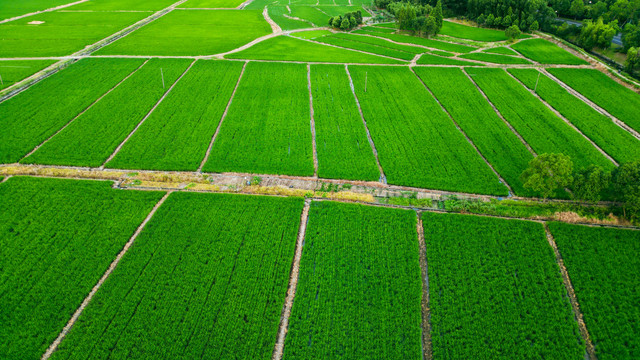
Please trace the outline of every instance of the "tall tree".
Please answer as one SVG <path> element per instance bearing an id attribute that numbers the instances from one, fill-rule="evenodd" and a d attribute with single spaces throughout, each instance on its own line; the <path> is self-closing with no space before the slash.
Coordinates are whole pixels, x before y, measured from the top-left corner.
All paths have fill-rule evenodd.
<path id="1" fill-rule="evenodd" d="M 586 201 L 596 203 L 600 200 L 602 192 L 608 187 L 611 179 L 611 173 L 606 172 L 599 166 L 593 165 L 585 169 L 579 171 L 574 174 L 571 188 L 573 197 L 578 200 Z"/>
<path id="2" fill-rule="evenodd" d="M 521 178 L 524 187 L 538 192 L 546 199 L 555 191 L 567 187 L 572 181 L 572 175 L 573 165 L 571 159 L 567 156 L 563 154 L 541 154 L 530 161 L 527 169 L 522 173 Z"/>
<path id="3" fill-rule="evenodd" d="M 614 171 L 613 178 L 613 182 L 615 193 L 619 201 L 623 202 L 625 211 L 629 217 L 634 218 L 640 217 L 640 160 L 637 161 L 623 164 Z"/>
<path id="4" fill-rule="evenodd" d="M 439 33 L 443 25 L 443 13 L 442 4 L 441 0 L 438 0 L 438 1 L 433 11 L 433 16 L 435 20 L 437 29 L 435 34 Z"/>

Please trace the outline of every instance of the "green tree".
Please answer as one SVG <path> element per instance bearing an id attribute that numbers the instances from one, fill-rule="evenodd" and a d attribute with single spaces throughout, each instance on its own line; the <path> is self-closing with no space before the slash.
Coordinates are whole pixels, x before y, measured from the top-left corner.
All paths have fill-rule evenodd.
<path id="1" fill-rule="evenodd" d="M 340 28 L 342 21 L 341 17 L 340 16 L 336 16 L 335 18 L 334 16 L 334 20 L 332 24 L 334 28 Z"/>
<path id="2" fill-rule="evenodd" d="M 521 32 L 518 26 L 516 25 L 512 25 L 505 30 L 505 34 L 510 41 L 512 41 L 516 39 L 520 36 Z"/>
<path id="3" fill-rule="evenodd" d="M 502 22 L 502 26 L 506 28 L 510 27 L 512 23 L 512 20 L 510 15 L 507 15 L 503 18 Z"/>
<path id="4" fill-rule="evenodd" d="M 433 15 L 437 27 L 436 34 L 439 33 L 443 25 L 443 13 L 442 4 L 441 0 L 438 0 L 436 5 L 433 11 Z"/>
<path id="5" fill-rule="evenodd" d="M 340 25 L 340 29 L 344 31 L 349 30 L 351 25 L 349 19 L 345 17 L 342 21 Z"/>
<path id="6" fill-rule="evenodd" d="M 425 22 L 424 25 L 424 32 L 429 38 L 429 36 L 437 34 L 438 28 L 437 30 L 437 25 L 436 20 L 434 16 L 430 16 L 428 17 L 427 17 Z"/>
<path id="7" fill-rule="evenodd" d="M 576 172 L 573 176 L 573 180 L 571 188 L 573 198 L 578 200 L 591 202 L 595 204 L 600 201 L 601 195 L 604 190 L 608 188 L 611 180 L 611 173 L 605 171 L 599 166 L 593 165 L 585 169 Z"/>
<path id="8" fill-rule="evenodd" d="M 354 17 L 350 17 L 349 19 L 350 24 L 350 28 L 354 28 L 358 25 L 357 21 Z"/>
<path id="9" fill-rule="evenodd" d="M 571 159 L 567 156 L 563 154 L 541 154 L 530 161 L 527 169 L 522 173 L 521 178 L 524 187 L 538 192 L 546 199 L 555 191 L 567 187 L 572 181 L 572 175 L 573 165 Z"/>
<path id="10" fill-rule="evenodd" d="M 575 0 L 571 3 L 570 12 L 577 20 L 578 17 L 582 17 L 585 11 L 585 6 L 582 0 Z"/>
<path id="11" fill-rule="evenodd" d="M 489 14 L 486 19 L 485 23 L 488 27 L 492 27 L 494 25 L 495 17 L 493 14 Z"/>
<path id="12" fill-rule="evenodd" d="M 640 215 L 640 160 L 637 161 L 623 164 L 614 171 L 613 178 L 613 185 L 617 200 L 623 202 L 625 213 L 627 215 L 631 218 L 638 218 Z"/>
<path id="13" fill-rule="evenodd" d="M 530 26 L 530 31 L 535 31 L 539 30 L 539 25 L 537 21 L 534 21 Z"/>
<path id="14" fill-rule="evenodd" d="M 627 54 L 627 58 L 625 61 L 625 70 L 630 73 L 633 73 L 635 69 L 640 68 L 640 48 L 636 48 L 632 47 L 628 50 Z"/>

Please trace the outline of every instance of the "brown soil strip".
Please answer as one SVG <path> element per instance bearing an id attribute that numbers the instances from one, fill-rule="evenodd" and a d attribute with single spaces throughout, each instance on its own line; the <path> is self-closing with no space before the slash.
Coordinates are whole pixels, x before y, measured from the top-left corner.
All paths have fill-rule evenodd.
<path id="1" fill-rule="evenodd" d="M 111 273 L 112 273 L 122 258 L 128 250 L 158 209 L 165 201 L 172 192 L 171 190 L 162 197 L 143 221 L 129 240 L 94 287 L 76 311 L 58 336 L 45 352 L 41 359 L 46 360 L 50 358 L 66 335 L 67 335 L 84 310 L 89 304 L 92 299 Z"/>
<path id="2" fill-rule="evenodd" d="M 484 156 L 474 143 L 460 126 L 449 112 L 441 103 L 435 95 L 424 82 L 415 72 L 412 67 L 410 68 L 414 75 L 418 78 L 425 88 L 431 95 L 436 101 L 441 108 L 447 115 L 451 120 L 455 126 L 457 128 L 476 151 L 479 156 L 483 159 L 486 164 L 493 172 L 503 184 L 508 188 L 509 194 L 513 194 L 512 188 L 510 186 L 501 176 L 495 169 L 492 165 Z"/>
<path id="3" fill-rule="evenodd" d="M 314 114 L 313 101 L 312 91 L 311 89 L 310 66 L 311 65 L 307 64 L 308 89 L 309 93 L 310 113 L 310 124 L 312 136 L 313 161 L 314 163 L 314 177 L 318 177 L 318 161 L 317 152 L 316 135 Z"/>
<path id="4" fill-rule="evenodd" d="M 602 149 L 592 140 L 587 136 L 570 121 L 566 118 L 554 108 L 538 95 L 534 90 L 530 89 L 523 83 L 517 78 L 507 71 L 506 73 L 510 76 L 533 95 L 559 118 L 581 135 L 604 156 L 616 166 L 620 165 L 608 154 Z"/>
<path id="5" fill-rule="evenodd" d="M 78 1 L 67 4 L 62 5 L 44 10 L 38 11 L 35 12 L 22 15 L 11 18 L 0 20 L 0 24 L 6 23 L 24 18 L 44 13 L 55 11 L 69 7 L 89 1 L 90 0 L 82 0 Z"/>
<path id="6" fill-rule="evenodd" d="M 124 145 L 133 135 L 141 126 L 146 120 L 162 102 L 168 95 L 171 91 L 191 68 L 197 60 L 194 60 L 189 66 L 171 86 L 157 102 L 151 110 L 147 114 L 130 133 L 118 146 L 115 150 L 106 160 L 100 167 L 99 169 L 104 169 L 105 165 L 114 158 Z"/>
<path id="7" fill-rule="evenodd" d="M 225 119 L 239 85 L 244 73 L 248 61 L 244 63 L 238 79 L 231 96 L 227 104 L 223 113 L 220 121 L 212 138 L 208 148 L 204 157 L 197 171 L 199 173 L 201 173 L 203 167 L 207 161 L 210 155 L 212 148 L 214 142 L 218 135 L 224 120 Z"/>
<path id="8" fill-rule="evenodd" d="M 272 34 L 277 34 L 282 33 L 282 30 L 280 26 L 271 19 L 268 13 L 268 9 L 266 5 L 263 10 L 262 14 L 265 20 L 268 22 L 272 29 Z"/>
<path id="9" fill-rule="evenodd" d="M 531 147 L 524 139 L 516 130 L 502 115 L 499 111 L 482 90 L 468 73 L 463 69 L 463 71 L 470 81 L 475 85 L 477 89 L 491 106 L 495 112 L 511 130 L 515 134 L 534 157 L 538 156 L 536 153 Z"/>
<path id="10" fill-rule="evenodd" d="M 380 163 L 377 150 L 374 142 L 371 136 L 367 123 L 361 108 L 359 100 L 356 94 L 352 78 L 348 69 L 348 65 L 345 65 L 345 70 L 348 76 L 350 84 L 351 89 L 355 99 L 358 109 L 366 131 L 369 143 L 370 143 L 380 174 L 380 182 L 383 184 L 387 184 L 386 177 L 384 173 L 383 169 Z"/>
<path id="11" fill-rule="evenodd" d="M 417 231 L 419 243 L 419 258 L 423 283 L 422 286 L 422 300 L 421 304 L 422 312 L 422 338 L 423 360 L 432 360 L 432 354 L 431 329 L 430 320 L 429 295 L 429 289 L 428 268 L 426 254 L 426 244 L 424 236 L 423 225 L 421 217 L 421 212 L 417 210 Z"/>
<path id="12" fill-rule="evenodd" d="M 295 296 L 299 275 L 300 260 L 302 255 L 302 249 L 307 227 L 309 210 L 311 202 L 308 198 L 305 202 L 301 217 L 298 235 L 296 244 L 295 253 L 291 269 L 289 285 L 286 298 L 281 315 L 281 319 L 272 359 L 274 360 L 278 360 L 282 359 L 286 334 L 288 330 L 288 324 Z"/>
<path id="13" fill-rule="evenodd" d="M 119 82 L 112 88 L 110 89 L 104 94 L 97 99 L 91 104 L 68 122 L 61 128 L 27 154 L 23 157 L 20 161 L 24 160 L 35 152 L 54 137 L 65 129 L 73 122 L 94 106 L 97 103 L 110 93 L 117 88 L 139 70 L 150 61 L 148 59 L 136 69 Z"/>
<path id="14" fill-rule="evenodd" d="M 625 123 L 615 117 L 605 110 L 571 87 L 566 84 L 550 73 L 545 69 L 543 68 L 539 70 L 549 78 L 557 83 L 571 94 L 584 102 L 595 110 L 603 115 L 608 117 L 617 125 L 628 132 L 632 134 L 636 138 L 640 139 L 640 133 L 630 127 Z"/>
<path id="15" fill-rule="evenodd" d="M 585 357 L 589 360 L 597 360 L 594 347 L 584 321 L 576 295 L 563 260 L 556 243 L 551 233 L 547 223 L 545 221 L 544 226 L 547 239 L 554 252 L 562 277 L 575 317 L 578 323 L 580 333 L 586 345 L 587 356 Z"/>

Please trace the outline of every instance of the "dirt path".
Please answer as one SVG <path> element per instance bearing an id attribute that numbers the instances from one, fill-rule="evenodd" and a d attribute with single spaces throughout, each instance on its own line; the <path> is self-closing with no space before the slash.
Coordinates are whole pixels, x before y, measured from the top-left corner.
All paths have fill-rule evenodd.
<path id="1" fill-rule="evenodd" d="M 379 182 L 386 185 L 387 183 L 386 177 L 382 167 L 380 163 L 378 153 L 371 135 L 365 118 L 358 98 L 356 94 L 354 84 L 347 65 L 345 65 L 345 70 L 348 76 L 351 89 L 362 120 L 365 128 L 368 140 L 372 149 L 373 154 L 376 160 L 377 165 L 380 173 L 380 177 Z"/>
<path id="2" fill-rule="evenodd" d="M 50 358 L 61 342 L 71 329 L 89 303 L 106 280 L 113 271 L 131 246 L 158 209 L 165 201 L 172 192 L 173 191 L 169 191 L 161 198 L 137 229 L 133 235 L 125 245 L 95 286 L 84 300 L 80 306 L 75 312 L 67 324 L 58 336 L 45 352 L 41 359 L 46 360 Z"/>
<path id="3" fill-rule="evenodd" d="M 429 295 L 429 288 L 428 267 L 426 254 L 427 250 L 424 236 L 423 223 L 421 217 L 421 211 L 416 211 L 417 219 L 417 230 L 419 245 L 419 259 L 423 283 L 422 284 L 422 299 L 421 303 L 422 315 L 422 340 L 423 360 L 432 360 L 432 354 L 431 329 L 430 320 Z"/>
<path id="4" fill-rule="evenodd" d="M 263 10 L 262 14 L 265 20 L 268 22 L 272 29 L 272 33 L 274 34 L 278 34 L 282 33 L 282 30 L 280 26 L 271 19 L 268 13 L 268 9 L 266 5 Z"/>
<path id="5" fill-rule="evenodd" d="M 212 138 L 208 148 L 204 157 L 197 171 L 199 173 L 201 173 L 203 168 L 209 157 L 215 140 L 217 137 L 221 128 L 223 122 L 233 101 L 234 97 L 244 73 L 248 61 L 244 63 L 238 79 L 231 96 L 229 100 L 221 117 L 221 119 Z"/>
<path id="6" fill-rule="evenodd" d="M 59 10 L 79 4 L 89 1 L 90 0 L 82 0 L 67 4 L 66 4 L 51 8 L 26 14 L 2 20 L 0 20 L 0 24 L 2 24 L 10 22 L 24 18 L 40 14 L 54 11 Z M 21 1 L 19 0 L 13 0 L 16 1 Z"/>
<path id="7" fill-rule="evenodd" d="M 118 87 L 148 63 L 149 60 L 147 60 L 128 75 L 105 93 L 97 99 L 81 112 L 73 118 L 57 131 L 27 154 L 19 161 L 21 161 L 27 158 L 34 153 L 40 148 L 54 137 L 65 129 L 72 123 L 90 109 L 97 103 Z"/>
<path id="8" fill-rule="evenodd" d="M 500 181 L 503 184 L 508 188 L 509 196 L 513 196 L 513 192 L 511 186 L 502 177 L 495 169 L 492 165 L 485 157 L 475 144 L 469 137 L 466 133 L 459 125 L 453 117 L 446 108 L 442 105 L 440 101 L 419 76 L 415 72 L 411 67 L 411 71 L 435 100 L 443 111 L 448 116 L 455 126 L 466 139 L 470 145 L 474 148 L 479 156 L 483 159 L 486 164 L 492 171 Z"/>
<path id="9" fill-rule="evenodd" d="M 153 107 L 147 114 L 130 133 L 118 146 L 115 150 L 107 159 L 101 166 L 100 169 L 104 169 L 105 165 L 113 159 L 125 144 L 141 126 L 151 115 L 154 111 L 162 102 L 168 95 L 171 91 L 191 68 L 197 60 L 194 60 L 184 72 L 180 76 L 169 88 L 163 95 L 156 103 Z"/>
<path id="10" fill-rule="evenodd" d="M 236 9 L 241 10 L 245 8 L 247 6 L 255 0 L 247 0 L 245 1 L 236 8 Z"/>
<path id="11" fill-rule="evenodd" d="M 585 358 L 588 360 L 597 360 L 595 353 L 595 349 L 585 323 L 577 298 L 562 257 L 558 249 L 557 245 L 549 228 L 547 223 L 545 221 L 544 226 L 547 239 L 554 252 L 558 266 L 559 266 L 563 281 L 576 319 L 578 323 L 580 333 L 586 345 L 587 356 Z"/>
<path id="12" fill-rule="evenodd" d="M 300 261 L 302 254 L 302 250 L 305 237 L 311 200 L 307 199 L 305 201 L 301 217 L 295 250 L 295 253 L 291 270 L 289 284 L 285 301 L 282 312 L 280 325 L 272 358 L 274 360 L 278 360 L 282 359 L 286 334 L 288 330 L 288 324 L 297 288 L 299 276 Z"/>
<path id="13" fill-rule="evenodd" d="M 314 177 L 318 178 L 318 163 L 317 150 L 316 133 L 313 102 L 313 97 L 311 87 L 311 81 L 310 66 L 311 65 L 307 64 L 308 91 L 309 93 L 310 115 L 310 123 L 312 138 L 313 161 L 314 163 Z"/>

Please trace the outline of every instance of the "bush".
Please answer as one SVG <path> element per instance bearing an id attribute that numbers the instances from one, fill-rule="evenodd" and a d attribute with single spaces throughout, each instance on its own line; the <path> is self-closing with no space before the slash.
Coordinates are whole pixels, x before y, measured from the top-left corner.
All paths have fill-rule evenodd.
<path id="1" fill-rule="evenodd" d="M 520 36 L 521 32 L 518 26 L 517 25 L 513 25 L 506 29 L 505 34 L 506 35 L 508 39 L 512 41 Z"/>

